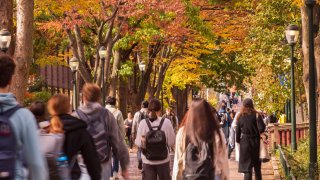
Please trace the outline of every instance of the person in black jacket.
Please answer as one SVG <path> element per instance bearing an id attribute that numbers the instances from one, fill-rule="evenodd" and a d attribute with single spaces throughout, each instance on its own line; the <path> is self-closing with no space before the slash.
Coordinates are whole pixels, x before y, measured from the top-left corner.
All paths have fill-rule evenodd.
<path id="1" fill-rule="evenodd" d="M 236 131 L 236 142 L 240 143 L 240 150 L 239 169 L 238 171 L 245 174 L 244 179 L 247 180 L 252 180 L 252 168 L 254 168 L 255 174 L 255 180 L 262 180 L 261 169 L 261 162 L 259 158 L 260 142 L 260 134 L 265 131 L 265 125 L 262 118 L 254 108 L 252 99 L 245 99 L 237 122 Z"/>
<path id="2" fill-rule="evenodd" d="M 80 179 L 81 174 L 80 169 L 78 163 L 76 163 L 76 159 L 79 152 L 82 156 L 85 164 L 86 164 L 88 172 L 92 180 L 101 180 L 101 170 L 100 161 L 97 153 L 95 147 L 93 140 L 91 136 L 87 131 L 87 126 L 85 122 L 69 114 L 71 109 L 69 98 L 67 96 L 60 94 L 56 94 L 49 100 L 48 104 L 48 108 L 49 112 L 52 117 L 58 116 L 62 123 L 65 136 L 64 144 L 63 148 L 64 152 L 68 158 L 70 166 L 72 166 L 72 171 L 71 175 L 73 180 Z"/>

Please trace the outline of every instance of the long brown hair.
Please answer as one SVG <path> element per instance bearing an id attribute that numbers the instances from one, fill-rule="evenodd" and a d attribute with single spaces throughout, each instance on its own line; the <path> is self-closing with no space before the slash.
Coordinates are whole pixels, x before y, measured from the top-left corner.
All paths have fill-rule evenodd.
<path id="1" fill-rule="evenodd" d="M 59 116 L 59 115 L 68 114 L 70 111 L 70 105 L 69 98 L 65 95 L 61 94 L 57 94 L 53 96 L 52 96 L 48 102 L 48 110 L 50 114 L 52 117 L 50 121 L 50 125 L 49 132 L 52 133 L 63 133 L 63 125 Z"/>
<path id="2" fill-rule="evenodd" d="M 244 100 L 242 104 L 242 108 L 241 108 L 239 116 L 241 117 L 246 115 L 255 114 L 258 112 L 255 110 L 253 100 L 249 98 L 247 98 L 245 99 Z"/>
<path id="3" fill-rule="evenodd" d="M 196 145 L 199 145 L 201 141 L 208 142 L 213 142 L 215 134 L 218 134 L 220 139 L 221 139 L 219 122 L 218 118 L 216 114 L 216 110 L 206 101 L 202 99 L 197 99 L 193 101 L 187 114 L 188 114 L 185 120 L 185 129 L 187 136 L 192 143 Z"/>

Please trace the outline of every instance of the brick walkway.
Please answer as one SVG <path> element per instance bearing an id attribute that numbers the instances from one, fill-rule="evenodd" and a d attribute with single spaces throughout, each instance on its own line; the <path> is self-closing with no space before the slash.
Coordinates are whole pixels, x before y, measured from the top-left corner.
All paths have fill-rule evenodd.
<path id="1" fill-rule="evenodd" d="M 129 174 L 130 180 L 141 180 L 141 171 L 139 171 L 137 167 L 138 165 L 137 161 L 136 154 L 135 152 L 131 153 L 130 152 L 130 157 Z M 230 176 L 230 180 L 243 180 L 243 175 L 240 173 L 238 173 L 238 163 L 232 159 L 235 159 L 232 157 L 230 161 L 229 159 Z M 273 168 L 272 167 L 271 162 L 267 162 L 269 163 L 264 163 L 262 164 L 262 168 L 263 180 L 274 180 Z M 171 158 L 173 161 L 173 154 L 171 154 Z M 171 169 L 172 167 L 172 163 L 174 162 L 171 162 Z"/>
<path id="2" fill-rule="evenodd" d="M 230 178 L 230 180 L 243 180 L 244 177 L 243 176 L 241 173 L 238 173 L 238 162 L 235 161 L 233 157 L 229 160 Z M 272 180 L 276 179 L 274 177 L 273 168 L 271 162 L 267 162 L 269 163 L 262 163 L 262 179 L 265 180 Z"/>

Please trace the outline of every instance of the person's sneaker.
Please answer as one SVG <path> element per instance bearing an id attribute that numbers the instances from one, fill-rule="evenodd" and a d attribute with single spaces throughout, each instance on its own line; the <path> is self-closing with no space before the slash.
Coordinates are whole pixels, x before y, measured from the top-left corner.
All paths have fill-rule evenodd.
<path id="1" fill-rule="evenodd" d="M 142 162 L 140 160 L 138 164 L 138 169 L 141 170 L 142 170 Z"/>

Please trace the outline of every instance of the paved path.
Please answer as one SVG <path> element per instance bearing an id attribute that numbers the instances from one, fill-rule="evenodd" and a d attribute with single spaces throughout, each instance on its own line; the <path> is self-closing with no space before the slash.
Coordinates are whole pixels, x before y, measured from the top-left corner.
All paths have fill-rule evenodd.
<path id="1" fill-rule="evenodd" d="M 134 153 L 130 153 L 130 159 L 129 174 L 130 180 L 141 180 L 141 171 L 139 171 L 137 167 L 138 165 L 135 151 Z M 240 173 L 238 173 L 238 163 L 232 159 L 234 159 L 232 156 L 230 161 L 229 159 L 230 176 L 230 180 L 243 180 L 243 175 Z M 262 164 L 262 168 L 263 180 L 274 180 L 273 168 L 272 167 L 271 162 L 267 162 L 269 163 L 264 163 Z M 171 154 L 171 159 L 173 159 L 173 154 Z M 171 163 L 171 168 L 172 166 L 172 161 Z"/>
<path id="2" fill-rule="evenodd" d="M 229 159 L 230 178 L 230 180 L 243 180 L 244 177 L 243 176 L 241 173 L 238 173 L 238 162 L 235 161 L 233 157 L 232 156 L 230 161 Z M 269 163 L 262 163 L 262 179 L 265 180 L 274 180 L 274 174 L 271 162 L 267 162 Z"/>

